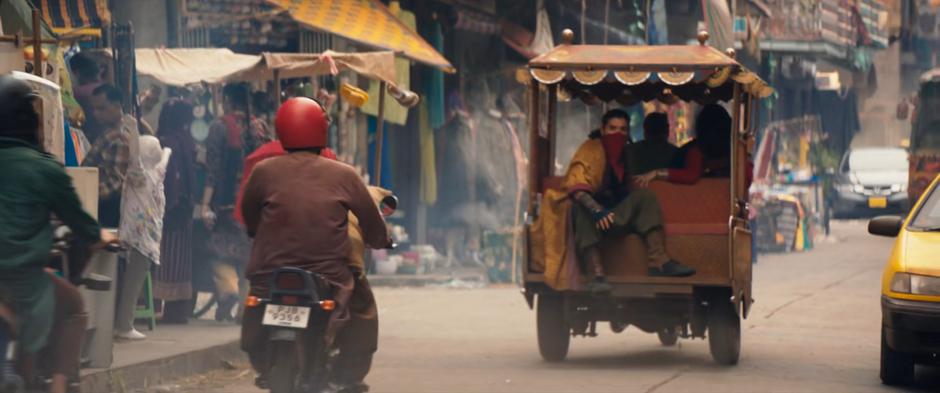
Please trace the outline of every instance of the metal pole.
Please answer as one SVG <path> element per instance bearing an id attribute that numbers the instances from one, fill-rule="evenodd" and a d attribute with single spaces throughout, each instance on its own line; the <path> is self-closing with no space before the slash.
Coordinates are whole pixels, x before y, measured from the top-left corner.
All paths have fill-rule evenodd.
<path id="1" fill-rule="evenodd" d="M 39 10 L 34 8 L 32 11 L 33 40 L 34 74 L 40 77 L 43 77 L 42 62 L 42 28 Z"/>
<path id="2" fill-rule="evenodd" d="M 382 158 L 382 154 L 384 135 L 384 122 L 385 112 L 386 90 L 387 82 L 381 81 L 379 88 L 379 105 L 376 128 L 375 139 L 375 155 L 373 185 L 380 186 L 381 182 Z"/>
<path id="3" fill-rule="evenodd" d="M 539 151 L 540 127 L 540 99 L 539 82 L 533 78 L 530 82 L 529 91 L 529 160 L 528 164 L 529 176 L 528 186 L 529 188 L 528 205 L 529 219 L 533 219 L 536 212 L 536 203 L 540 189 Z"/>
<path id="4" fill-rule="evenodd" d="M 279 69 L 273 69 L 274 90 L 276 109 L 281 105 L 281 86 L 280 73 Z"/>

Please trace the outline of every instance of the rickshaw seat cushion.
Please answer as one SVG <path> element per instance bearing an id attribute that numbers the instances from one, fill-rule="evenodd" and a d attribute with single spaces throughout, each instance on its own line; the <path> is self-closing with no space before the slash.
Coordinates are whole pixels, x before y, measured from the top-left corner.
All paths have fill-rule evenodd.
<path id="1" fill-rule="evenodd" d="M 723 224 L 717 224 L 703 223 L 699 224 L 693 223 L 666 223 L 665 228 L 666 234 L 670 236 L 697 235 L 725 235 L 729 233 L 729 229 L 727 223 Z"/>
<path id="2" fill-rule="evenodd" d="M 724 227 L 726 234 L 730 212 L 730 180 L 726 178 L 703 178 L 691 185 L 682 185 L 659 181 L 651 183 L 650 188 L 657 196 L 663 212 L 664 223 L 668 226 L 672 224 L 703 224 L 720 225 Z"/>

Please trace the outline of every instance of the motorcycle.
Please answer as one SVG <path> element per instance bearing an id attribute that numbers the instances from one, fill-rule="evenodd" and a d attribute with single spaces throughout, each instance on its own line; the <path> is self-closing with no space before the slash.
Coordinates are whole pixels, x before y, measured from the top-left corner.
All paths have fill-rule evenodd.
<path id="1" fill-rule="evenodd" d="M 325 334 L 330 317 L 336 306 L 329 283 L 321 275 L 298 268 L 284 267 L 272 273 L 268 298 L 249 296 L 244 304 L 249 308 L 261 307 L 265 309 L 262 324 L 267 331 L 269 366 L 266 381 L 258 383 L 260 388 L 269 389 L 271 393 L 300 393 L 328 391 L 331 349 L 325 345 Z M 379 200 L 380 210 L 385 217 L 392 215 L 397 208 L 397 197 L 390 195 Z M 388 248 L 396 247 L 393 242 Z"/>
<path id="2" fill-rule="evenodd" d="M 4 355 L 0 359 L 0 393 L 22 393 L 36 391 L 47 391 L 51 378 L 50 372 L 44 368 L 42 362 L 37 363 L 35 376 L 28 381 L 18 374 L 15 367 L 18 361 L 17 355 L 18 349 L 16 338 L 17 328 L 15 307 L 8 294 L 0 294 L 0 354 Z M 78 247 L 72 240 L 67 227 L 58 225 L 50 255 L 49 267 L 74 285 L 93 291 L 109 291 L 112 284 L 111 278 L 101 275 L 84 272 L 92 253 L 90 247 Z M 106 246 L 104 251 L 116 253 L 123 250 L 122 246 L 114 244 Z M 69 389 L 75 392 L 80 391 L 77 380 Z"/>

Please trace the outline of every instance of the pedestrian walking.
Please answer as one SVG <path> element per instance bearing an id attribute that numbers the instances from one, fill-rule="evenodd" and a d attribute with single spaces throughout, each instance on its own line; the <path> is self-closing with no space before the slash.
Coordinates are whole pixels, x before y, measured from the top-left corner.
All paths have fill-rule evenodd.
<path id="1" fill-rule="evenodd" d="M 245 84 L 228 84 L 223 91 L 223 107 L 225 114 L 211 124 L 206 144 L 206 182 L 199 214 L 211 232 L 208 244 L 211 256 L 219 302 L 216 314 L 216 320 L 233 320 L 232 311 L 246 288 L 241 277 L 248 259 L 252 244 L 245 234 L 244 227 L 234 218 L 234 208 L 243 170 L 243 162 L 247 155 L 271 139 L 269 129 L 262 121 L 250 116 L 250 91 Z"/>
<path id="2" fill-rule="evenodd" d="M 168 163 L 164 182 L 166 203 L 160 251 L 160 264 L 156 271 L 154 287 L 154 297 L 164 302 L 162 323 L 186 323 L 191 315 L 194 295 L 192 288 L 192 253 L 193 211 L 195 203 L 195 182 L 196 148 L 190 129 L 193 119 L 193 106 L 182 99 L 172 99 L 164 105 L 160 115 L 157 133 L 161 143 L 173 151 Z"/>

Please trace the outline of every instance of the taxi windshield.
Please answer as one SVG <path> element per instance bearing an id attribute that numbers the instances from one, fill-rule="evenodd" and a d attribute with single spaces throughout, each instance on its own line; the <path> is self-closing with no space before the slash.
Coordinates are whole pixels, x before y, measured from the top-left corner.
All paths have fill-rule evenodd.
<path id="1" fill-rule="evenodd" d="M 915 216 L 909 225 L 909 228 L 914 230 L 931 231 L 940 231 L 940 194 L 934 188 L 927 197 L 920 209 L 917 211 Z"/>

